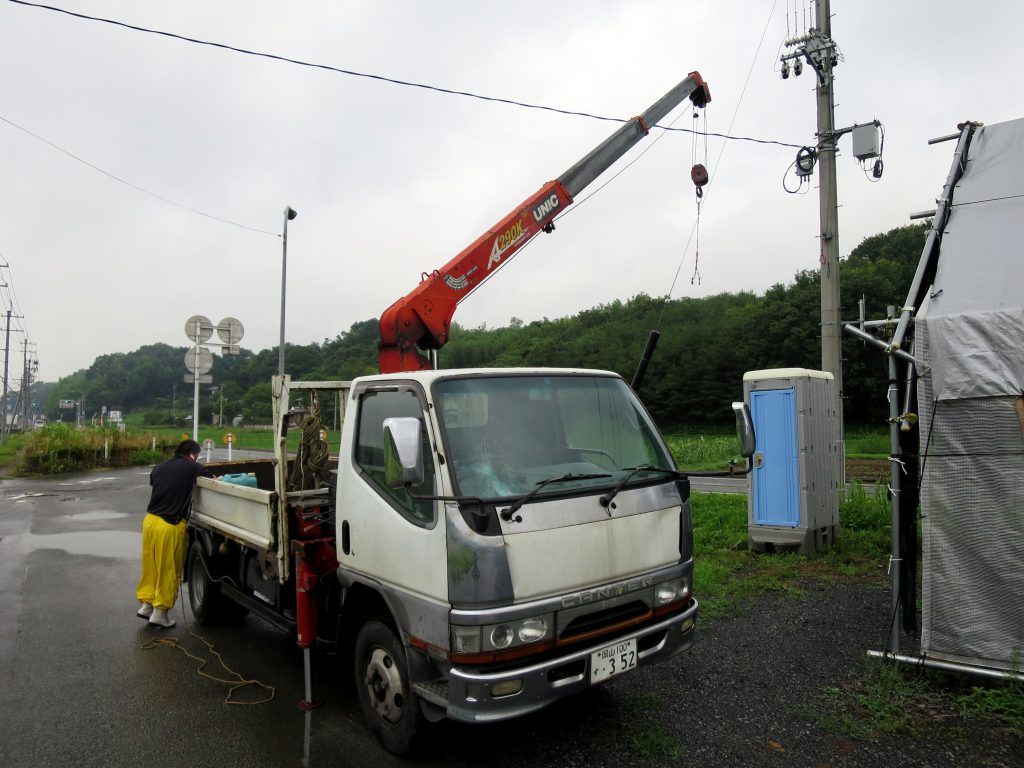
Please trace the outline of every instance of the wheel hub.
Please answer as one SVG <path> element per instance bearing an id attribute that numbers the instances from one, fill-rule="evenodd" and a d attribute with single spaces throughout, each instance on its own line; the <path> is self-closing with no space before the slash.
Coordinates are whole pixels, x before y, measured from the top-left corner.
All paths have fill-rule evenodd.
<path id="1" fill-rule="evenodd" d="M 383 648 L 377 647 L 373 649 L 367 664 L 365 679 L 370 701 L 378 717 L 389 723 L 398 723 L 402 718 L 404 694 L 399 669 L 391 655 Z"/>

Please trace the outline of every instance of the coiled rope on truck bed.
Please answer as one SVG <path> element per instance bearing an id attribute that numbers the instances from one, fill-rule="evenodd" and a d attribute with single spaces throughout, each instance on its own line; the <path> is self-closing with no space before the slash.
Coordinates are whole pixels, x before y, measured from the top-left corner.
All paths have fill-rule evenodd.
<path id="1" fill-rule="evenodd" d="M 329 458 L 328 443 L 323 436 L 323 426 L 319 401 L 314 392 L 308 415 L 302 424 L 302 434 L 295 461 L 288 479 L 289 488 L 293 490 L 310 490 L 318 488 L 323 479 Z"/>

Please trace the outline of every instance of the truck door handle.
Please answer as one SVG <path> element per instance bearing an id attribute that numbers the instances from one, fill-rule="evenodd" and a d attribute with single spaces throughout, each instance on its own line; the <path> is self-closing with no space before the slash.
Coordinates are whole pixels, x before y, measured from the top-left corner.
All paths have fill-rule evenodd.
<path id="1" fill-rule="evenodd" d="M 753 464 L 755 468 L 759 468 L 763 466 L 764 462 L 764 456 L 763 452 L 755 452 L 753 456 Z"/>
<path id="2" fill-rule="evenodd" d="M 350 529 L 348 521 L 342 521 L 342 532 L 341 538 L 342 550 L 345 555 L 350 555 Z"/>

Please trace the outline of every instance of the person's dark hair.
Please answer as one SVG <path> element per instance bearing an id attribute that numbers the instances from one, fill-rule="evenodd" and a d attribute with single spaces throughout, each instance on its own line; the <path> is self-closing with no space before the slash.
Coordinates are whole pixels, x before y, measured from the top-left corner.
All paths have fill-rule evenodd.
<path id="1" fill-rule="evenodd" d="M 202 450 L 200 444 L 194 440 L 190 439 L 186 439 L 179 443 L 175 450 L 174 456 L 180 456 L 199 455 Z"/>

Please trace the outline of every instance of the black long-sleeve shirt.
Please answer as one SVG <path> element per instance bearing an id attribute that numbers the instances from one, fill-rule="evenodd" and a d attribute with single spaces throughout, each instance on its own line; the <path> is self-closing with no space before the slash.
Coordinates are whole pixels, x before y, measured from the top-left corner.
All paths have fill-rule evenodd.
<path id="1" fill-rule="evenodd" d="M 213 473 L 203 465 L 185 456 L 175 456 L 153 467 L 150 475 L 151 495 L 147 511 L 158 516 L 173 525 L 187 518 L 190 510 L 195 479 L 200 476 L 214 477 Z"/>

